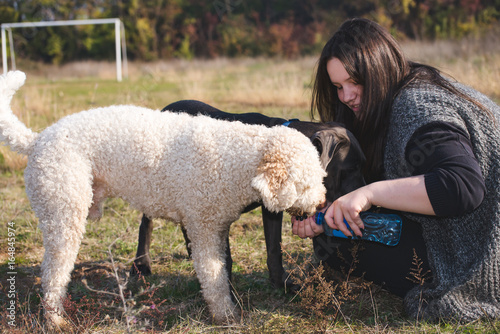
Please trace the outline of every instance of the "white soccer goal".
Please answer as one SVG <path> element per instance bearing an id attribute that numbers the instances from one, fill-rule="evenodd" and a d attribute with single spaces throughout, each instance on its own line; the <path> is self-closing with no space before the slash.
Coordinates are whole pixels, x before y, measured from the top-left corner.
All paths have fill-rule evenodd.
<path id="1" fill-rule="evenodd" d="M 76 20 L 54 21 L 31 22 L 9 23 L 2 23 L 1 26 L 2 52 L 3 73 L 7 73 L 8 69 L 7 61 L 6 30 L 9 32 L 9 41 L 12 67 L 15 69 L 15 58 L 12 34 L 12 28 L 30 28 L 39 27 L 58 26 L 81 25 L 104 24 L 115 24 L 115 38 L 116 60 L 117 81 L 122 82 L 122 53 L 123 55 L 123 73 L 125 77 L 128 77 L 128 66 L 126 52 L 125 32 L 124 27 L 120 19 L 116 18 L 112 18 L 108 19 L 98 19 Z"/>

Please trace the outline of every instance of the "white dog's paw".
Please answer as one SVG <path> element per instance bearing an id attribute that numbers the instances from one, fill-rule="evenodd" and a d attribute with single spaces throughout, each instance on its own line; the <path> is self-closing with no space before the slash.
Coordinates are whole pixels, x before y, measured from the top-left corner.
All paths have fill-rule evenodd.
<path id="1" fill-rule="evenodd" d="M 54 312 L 50 312 L 46 311 L 45 316 L 46 326 L 49 331 L 49 332 L 62 333 L 71 332 L 72 330 L 70 323 L 63 317 L 60 315 Z"/>
<path id="2" fill-rule="evenodd" d="M 212 323 L 219 325 L 227 325 L 236 324 L 240 322 L 241 322 L 241 314 L 238 308 L 237 307 L 233 307 L 229 311 L 219 314 L 213 314 L 212 319 Z"/>

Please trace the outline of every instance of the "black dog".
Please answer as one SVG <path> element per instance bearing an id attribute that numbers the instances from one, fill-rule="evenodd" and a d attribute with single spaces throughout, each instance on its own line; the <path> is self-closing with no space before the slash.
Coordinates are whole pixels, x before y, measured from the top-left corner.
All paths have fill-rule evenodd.
<path id="1" fill-rule="evenodd" d="M 326 123 L 304 122 L 296 120 L 288 121 L 281 118 L 273 118 L 257 113 L 233 114 L 224 112 L 202 102 L 191 100 L 183 100 L 168 105 L 161 111 L 183 112 L 195 115 L 203 114 L 213 118 L 231 121 L 238 121 L 248 124 L 258 124 L 270 127 L 278 125 L 293 128 L 310 138 L 319 151 L 321 162 L 328 174 L 324 181 L 327 192 L 327 201 L 332 202 L 339 197 L 360 187 L 365 184 L 361 171 L 365 158 L 358 142 L 352 134 L 341 125 L 337 123 Z M 290 290 L 294 290 L 298 287 L 290 281 L 282 265 L 281 238 L 283 213 L 274 213 L 269 211 L 260 203 L 253 203 L 243 210 L 247 212 L 262 205 L 262 214 L 267 253 L 267 262 L 271 283 L 276 287 L 285 287 Z M 132 274 L 140 273 L 144 275 L 151 275 L 151 262 L 149 254 L 153 224 L 149 218 L 143 215 L 139 232 L 139 240 L 136 258 L 131 270 Z M 229 245 L 229 240 L 227 240 L 226 265 L 229 279 L 231 279 L 232 260 Z M 183 231 L 187 246 L 189 241 L 184 230 Z"/>

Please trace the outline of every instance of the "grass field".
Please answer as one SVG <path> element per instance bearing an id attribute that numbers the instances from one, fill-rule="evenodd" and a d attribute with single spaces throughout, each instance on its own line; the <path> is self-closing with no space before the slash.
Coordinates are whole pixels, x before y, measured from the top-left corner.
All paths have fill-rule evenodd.
<path id="1" fill-rule="evenodd" d="M 285 218 L 283 238 L 286 266 L 296 280 L 303 281 L 304 290 L 297 295 L 273 289 L 267 279 L 265 245 L 259 209 L 244 215 L 231 227 L 230 240 L 233 257 L 233 283 L 243 315 L 242 323 L 227 327 L 211 325 L 191 261 L 188 257 L 179 227 L 169 222 L 156 220 L 151 252 L 154 262 L 154 276 L 137 279 L 128 278 L 127 273 L 134 256 L 141 213 L 130 208 L 128 204 L 118 199 L 111 199 L 106 202 L 103 219 L 96 223 L 89 223 L 68 290 L 66 309 L 74 325 L 74 333 L 117 333 L 132 332 L 211 333 L 226 332 L 249 333 L 474 333 L 499 333 L 500 322 L 480 321 L 467 324 L 447 323 L 426 323 L 407 318 L 402 311 L 402 300 L 367 282 L 330 273 L 325 276 L 337 278 L 328 282 L 322 281 L 322 268 L 313 257 L 311 242 L 292 236 L 289 215 Z M 232 112 L 256 112 L 287 118 L 309 119 L 309 99 L 311 78 L 316 59 L 311 57 L 294 60 L 258 59 L 173 61 L 144 64 L 131 63 L 129 68 L 130 78 L 121 83 L 114 81 L 114 64 L 93 62 L 72 64 L 61 67 L 33 64 L 21 65 L 28 76 L 27 83 L 14 98 L 13 108 L 22 120 L 38 132 L 65 115 L 98 106 L 130 103 L 159 109 L 171 102 L 182 99 L 198 99 Z M 0 250 L 0 297 L 1 305 L 6 305 L 0 312 L 0 325 L 4 333 L 44 333 L 41 311 L 39 269 L 43 254 L 41 233 L 24 191 L 23 170 L 26 160 L 1 146 L 0 154 Z M 408 43 L 404 45 L 411 58 L 437 66 L 457 79 L 476 88 L 500 102 L 500 44 L 496 33 L 479 42 L 473 39 L 458 42 Z M 8 326 L 7 294 L 12 285 L 7 279 L 9 257 L 8 226 L 15 235 L 15 287 L 17 294 L 15 327 Z M 125 286 L 124 296 L 118 295 L 118 283 Z M 325 302 L 318 296 L 331 296 Z"/>

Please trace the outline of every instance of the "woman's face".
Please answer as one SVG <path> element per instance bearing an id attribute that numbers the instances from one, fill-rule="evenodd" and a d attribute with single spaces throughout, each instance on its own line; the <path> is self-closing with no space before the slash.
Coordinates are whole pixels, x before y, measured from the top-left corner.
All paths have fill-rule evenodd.
<path id="1" fill-rule="evenodd" d="M 359 109 L 361 102 L 362 96 L 363 86 L 358 84 L 351 78 L 338 58 L 331 58 L 327 63 L 327 71 L 329 75 L 331 82 L 336 87 L 339 100 L 347 106 L 354 112 L 355 116 L 359 118 Z"/>

